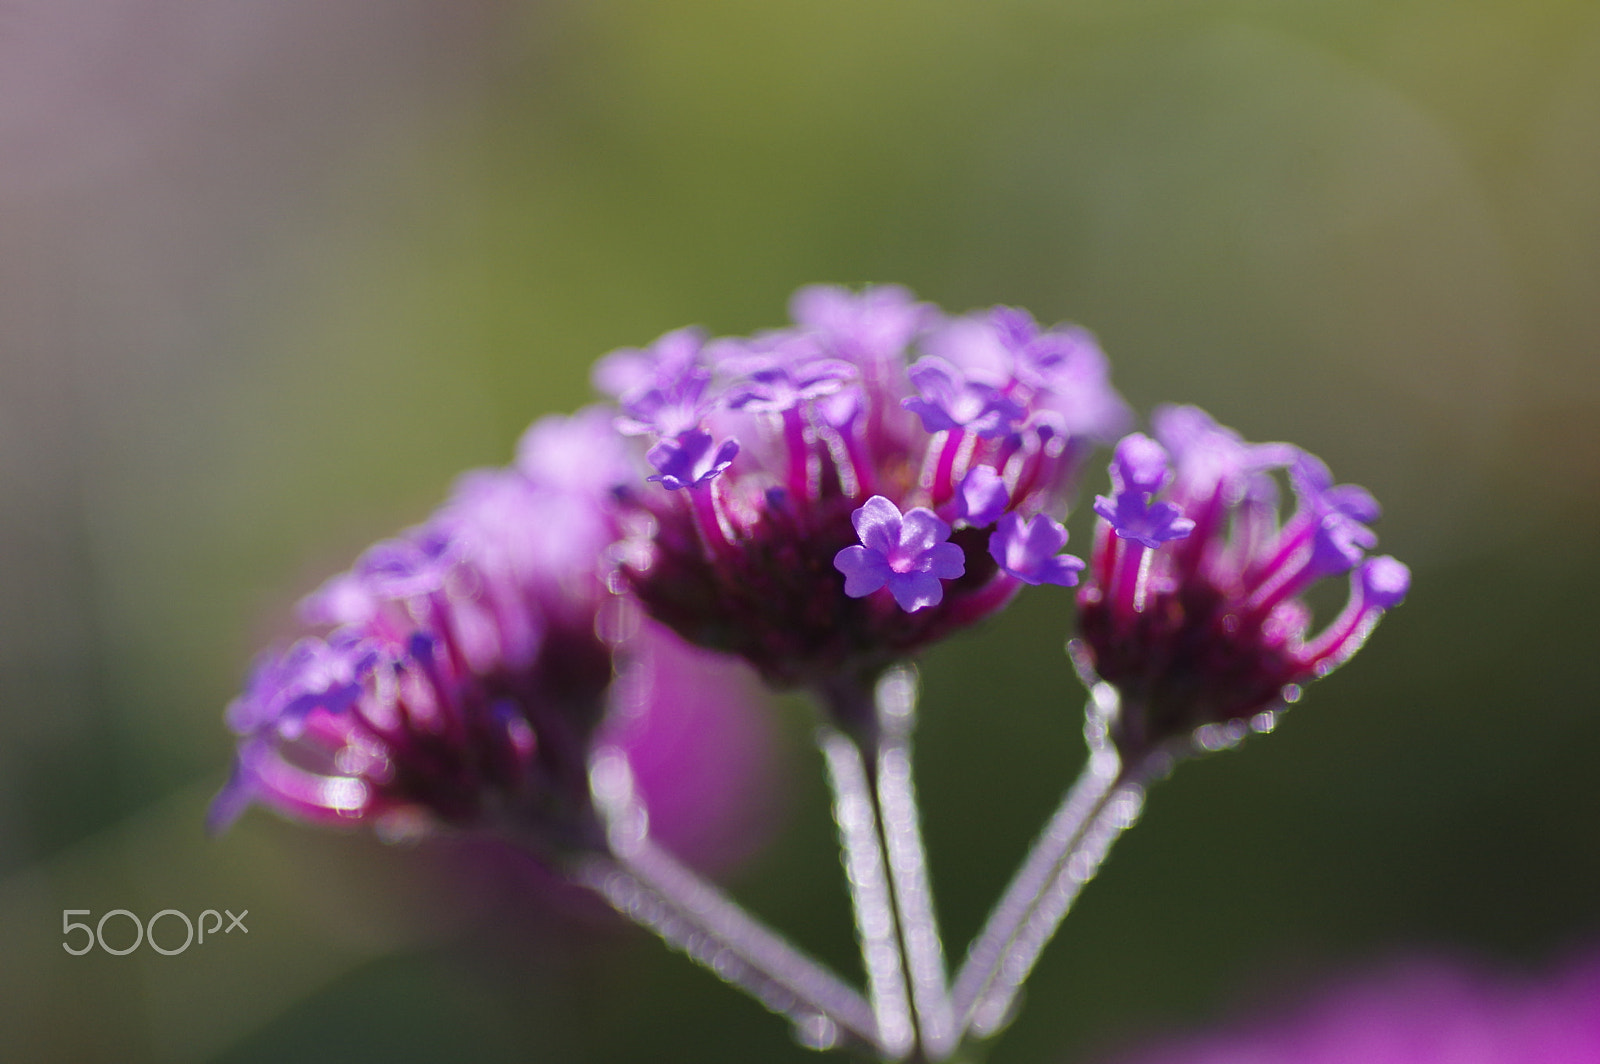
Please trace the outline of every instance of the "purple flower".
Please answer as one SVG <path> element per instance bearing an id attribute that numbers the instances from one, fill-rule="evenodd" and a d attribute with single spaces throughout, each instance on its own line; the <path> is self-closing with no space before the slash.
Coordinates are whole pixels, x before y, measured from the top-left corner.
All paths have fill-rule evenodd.
<path id="1" fill-rule="evenodd" d="M 1094 510 L 1101 519 L 1091 566 L 1092 577 L 1079 591 L 1081 646 L 1095 672 L 1123 694 L 1114 736 L 1127 753 L 1142 753 L 1208 724 L 1247 720 L 1298 696 L 1298 685 L 1325 674 L 1357 651 L 1385 611 L 1404 600 L 1410 572 L 1394 558 L 1364 556 L 1377 541 L 1367 523 L 1377 517 L 1378 506 L 1362 488 L 1335 485 L 1322 462 L 1287 444 L 1250 445 L 1194 407 L 1159 409 L 1153 419 L 1159 443 L 1136 433 L 1120 442 L 1111 466 L 1114 497 L 1097 497 Z M 1351 588 L 1344 610 L 1318 633 L 1310 633 L 1311 611 L 1298 596 L 1319 580 L 1349 571 Z M 1287 470 L 1298 501 L 1296 512 L 1279 524 L 1274 470 Z"/>
<path id="2" fill-rule="evenodd" d="M 1064 325 L 1043 331 L 1025 310 L 997 306 L 985 314 L 969 316 L 944 324 L 927 339 L 926 351 L 960 368 L 968 379 L 992 385 L 1028 407 L 1031 421 L 1049 423 L 1059 435 L 1108 443 L 1127 428 L 1132 419 L 1126 404 L 1109 384 L 1109 364 L 1091 334 L 1077 326 Z"/>
<path id="3" fill-rule="evenodd" d="M 896 506 L 882 496 L 874 496 L 851 516 L 862 544 L 846 547 L 835 556 L 834 565 L 846 577 L 844 591 L 850 598 L 861 598 L 887 585 L 898 605 L 908 613 L 939 604 L 943 597 L 942 581 L 956 579 L 965 573 L 965 558 L 960 547 L 948 542 L 951 527 L 926 508 L 915 508 L 903 515 Z"/>
<path id="4" fill-rule="evenodd" d="M 1006 511 L 1010 503 L 1010 497 L 1002 478 L 992 467 L 984 465 L 972 468 L 957 489 L 954 511 L 955 518 L 962 523 L 975 527 L 987 527 L 999 519 Z"/>
<path id="5" fill-rule="evenodd" d="M 993 387 L 967 378 L 960 370 L 939 357 L 925 357 L 910 367 L 908 376 L 920 395 L 902 400 L 902 405 L 919 416 L 925 429 L 930 433 L 964 428 L 982 438 L 991 438 L 1008 433 L 1025 412 L 1022 406 Z"/>
<path id="6" fill-rule="evenodd" d="M 1049 583 L 1061 586 L 1075 586 L 1085 563 L 1075 556 L 1059 554 L 1069 538 L 1065 527 L 1044 514 L 1037 514 L 1025 522 L 1017 513 L 1009 513 L 1002 517 L 990 539 L 989 553 L 1004 572 L 1031 585 Z"/>
<path id="7" fill-rule="evenodd" d="M 1600 964 L 1594 958 L 1540 981 L 1518 982 L 1437 962 L 1409 961 L 1360 980 L 1335 986 L 1281 1016 L 1263 1018 L 1235 1030 L 1170 1041 L 1166 1045 L 1120 1058 L 1121 1064 L 1344 1064 L 1574 1064 L 1600 1060 Z"/>
<path id="8" fill-rule="evenodd" d="M 405 601 L 434 592 L 441 587 L 456 559 L 455 545 L 448 536 L 432 534 L 381 542 L 368 549 L 350 572 L 331 580 L 301 604 L 301 615 L 311 623 L 332 625 L 364 623 L 378 613 L 383 603 L 390 601 Z"/>
<path id="9" fill-rule="evenodd" d="M 625 753 L 649 815 L 650 836 L 700 868 L 725 868 L 737 863 L 763 841 L 772 825 L 782 787 L 783 768 L 775 750 L 774 718 L 763 703 L 757 680 L 746 665 L 736 659 L 691 647 L 660 626 L 647 623 L 631 642 L 627 663 L 613 690 L 612 707 L 598 740 Z"/>
<path id="10" fill-rule="evenodd" d="M 630 446 L 615 431 L 615 410 L 595 404 L 569 417 L 552 415 L 539 420 L 527 429 L 517 444 L 515 467 L 533 483 L 581 497 L 592 497 L 628 482 L 635 472 Z"/>
<path id="11" fill-rule="evenodd" d="M 384 654 L 382 646 L 362 639 L 352 630 L 342 630 L 330 643 L 320 639 L 301 639 L 286 651 L 257 661 L 246 688 L 255 695 L 235 701 L 227 710 L 228 725 L 241 734 L 269 729 L 292 741 L 304 732 L 306 719 L 315 709 L 343 712 L 361 695 L 365 682 Z"/>
<path id="12" fill-rule="evenodd" d="M 595 365 L 594 378 L 597 387 L 616 396 L 624 414 L 618 420 L 618 428 L 629 434 L 658 433 L 669 437 L 695 429 L 708 409 L 704 397 L 712 376 L 702 362 L 703 333 L 688 327 L 662 336 L 647 351 L 627 350 L 611 353 Z"/>
<path id="13" fill-rule="evenodd" d="M 1167 502 L 1148 502 L 1143 492 L 1123 491 L 1111 499 L 1097 495 L 1093 506 L 1096 513 L 1107 521 L 1116 536 L 1138 542 L 1148 548 L 1156 548 L 1163 542 L 1186 537 L 1194 529 L 1194 522 L 1183 516 L 1179 507 Z"/>
<path id="14" fill-rule="evenodd" d="M 785 357 L 770 355 L 752 355 L 741 368 L 743 380 L 729 388 L 727 399 L 729 408 L 757 413 L 781 414 L 799 408 L 808 401 L 835 394 L 858 375 L 855 367 L 840 359 L 817 356 L 809 357 L 811 345 L 805 344 L 800 351 L 781 352 Z"/>
<path id="15" fill-rule="evenodd" d="M 1115 449 L 1109 472 L 1115 493 L 1137 492 L 1149 495 L 1162 489 L 1171 478 L 1167 452 L 1160 444 L 1141 433 L 1133 433 L 1121 440 Z"/>
<path id="16" fill-rule="evenodd" d="M 858 292 L 831 285 L 811 285 L 796 291 L 790 303 L 791 318 L 809 335 L 816 337 L 825 347 L 851 363 L 866 366 L 882 361 L 899 359 L 910 344 L 941 316 L 932 305 L 917 302 L 909 290 L 895 285 L 870 286 Z"/>
<path id="17" fill-rule="evenodd" d="M 688 431 L 676 437 L 660 440 L 650 450 L 646 458 L 660 472 L 646 478 L 671 490 L 698 487 L 707 483 L 726 470 L 740 449 L 734 439 L 725 440 L 718 447 L 710 434 L 699 431 Z"/>
<path id="18" fill-rule="evenodd" d="M 1376 536 L 1366 526 L 1380 517 L 1381 510 L 1369 493 L 1355 485 L 1333 485 L 1331 473 L 1320 460 L 1308 454 L 1300 454 L 1290 469 L 1291 481 L 1303 507 L 1295 532 L 1309 542 L 1311 553 L 1306 579 L 1345 572 L 1352 568 L 1376 542 Z M 1296 542 L 1295 536 L 1285 536 L 1290 543 Z"/>
<path id="19" fill-rule="evenodd" d="M 311 596 L 303 609 L 310 621 L 336 627 L 263 656 L 226 718 L 241 740 L 233 776 L 212 807 L 211 825 L 222 828 L 254 801 L 312 822 L 368 823 L 387 836 L 417 833 L 439 824 L 466 828 L 495 823 L 556 852 L 600 846 L 604 836 L 589 802 L 587 774 L 591 738 L 607 710 L 618 650 L 606 622 L 610 601 L 602 565 L 620 531 L 599 478 L 584 485 L 535 479 L 516 469 L 470 473 L 459 481 L 448 503 L 421 528 L 371 549 L 352 569 Z M 532 450 L 542 450 L 563 432 L 590 432 L 588 425 L 542 424 Z"/>
<path id="20" fill-rule="evenodd" d="M 1077 333 L 1058 330 L 1035 337 L 1024 375 L 987 316 L 953 332 L 938 311 L 901 289 L 812 287 L 795 294 L 793 327 L 701 345 L 678 339 L 606 358 L 596 379 L 622 397 L 616 425 L 644 437 L 640 450 L 661 489 L 637 482 L 617 495 L 630 535 L 620 549 L 625 582 L 647 612 L 692 643 L 740 655 L 774 685 L 822 688 L 841 675 L 868 678 L 919 649 L 1006 606 L 1024 580 L 998 566 L 987 550 L 990 532 L 1003 515 L 1062 511 L 1106 419 L 1067 416 L 1073 404 L 1106 412 L 1126 409 L 1106 383 L 1098 353 Z M 887 545 L 859 537 L 855 515 L 880 513 L 876 497 L 897 516 L 901 531 L 940 528 L 938 573 L 915 569 Z M 662 419 L 661 410 L 693 411 L 693 425 Z M 891 594 L 854 593 L 879 575 Z M 848 583 L 834 563 L 849 557 Z M 852 550 L 876 549 L 882 562 Z"/>
<path id="21" fill-rule="evenodd" d="M 1170 480 L 1167 453 L 1160 445 L 1142 434 L 1135 433 L 1123 439 L 1117 446 L 1110 471 L 1115 494 L 1112 498 L 1096 496 L 1094 510 L 1118 537 L 1136 541 L 1148 548 L 1156 548 L 1163 542 L 1186 537 L 1193 531 L 1194 522 L 1183 516 L 1180 507 L 1168 502 L 1151 502 L 1151 496 Z"/>

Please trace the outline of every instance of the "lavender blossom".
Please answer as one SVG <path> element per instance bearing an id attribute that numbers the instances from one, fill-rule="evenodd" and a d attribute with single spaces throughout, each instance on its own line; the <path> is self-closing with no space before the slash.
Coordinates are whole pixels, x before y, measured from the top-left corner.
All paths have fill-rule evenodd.
<path id="1" fill-rule="evenodd" d="M 999 390 L 981 382 L 967 379 L 961 371 L 942 359 L 930 356 L 919 360 L 908 369 L 908 376 L 920 395 L 902 400 L 902 406 L 918 415 L 925 429 L 930 433 L 961 429 L 983 438 L 991 438 L 1008 433 L 1024 413 L 1023 408 Z"/>
<path id="2" fill-rule="evenodd" d="M 619 494 L 624 520 L 634 532 L 622 549 L 625 581 L 648 612 L 693 643 L 741 655 L 776 685 L 824 688 L 847 676 L 866 684 L 891 663 L 1002 608 L 1035 571 L 1003 569 L 988 550 L 997 522 L 1006 516 L 1062 515 L 1087 451 L 1124 426 L 1127 410 L 1105 379 L 1103 358 L 1081 330 L 1011 329 L 1017 312 L 1002 311 L 951 321 L 899 288 L 844 289 L 812 286 L 795 294 L 792 328 L 700 345 L 692 332 L 673 333 L 646 351 L 626 351 L 603 360 L 595 382 L 618 398 L 618 429 L 645 435 L 656 488 L 637 483 Z M 662 410 L 695 411 L 696 420 L 662 418 Z"/>
<path id="3" fill-rule="evenodd" d="M 970 471 L 957 488 L 954 510 L 955 519 L 964 526 L 986 527 L 997 521 L 1007 510 L 1010 504 L 1009 493 L 1000 475 L 991 466 L 977 466 Z"/>
<path id="4" fill-rule="evenodd" d="M 989 546 L 990 554 L 1003 571 L 1030 585 L 1049 583 L 1071 587 L 1078 583 L 1078 574 L 1086 565 L 1081 559 L 1060 553 L 1069 538 L 1064 526 L 1043 514 L 1037 514 L 1026 522 L 1016 513 L 1009 513 L 1001 518 Z"/>
<path id="5" fill-rule="evenodd" d="M 1134 540 L 1152 550 L 1167 541 L 1184 538 L 1193 531 L 1194 522 L 1184 516 L 1177 506 L 1169 502 L 1152 502 L 1150 497 L 1170 480 L 1167 452 L 1157 443 L 1142 434 L 1137 433 L 1127 436 L 1118 444 L 1110 470 L 1114 493 L 1112 497 L 1096 496 L 1094 511 L 1109 523 L 1111 529 L 1119 538 Z"/>
<path id="6" fill-rule="evenodd" d="M 1368 524 L 1379 512 L 1370 495 L 1355 486 L 1335 486 L 1321 461 L 1287 444 L 1250 445 L 1194 407 L 1166 407 L 1155 412 L 1156 441 L 1135 433 L 1120 442 L 1112 465 L 1113 497 L 1097 497 L 1098 528 L 1090 579 L 1080 591 L 1080 661 L 1121 692 L 1121 708 L 1113 736 L 1125 755 L 1138 754 L 1204 725 L 1246 721 L 1298 697 L 1300 685 L 1325 674 L 1357 651 L 1384 611 L 1402 602 L 1409 585 L 1409 570 L 1393 558 L 1364 555 L 1377 541 Z M 1351 591 L 1343 611 L 1316 634 L 1310 633 L 1311 612 L 1298 595 L 1318 580 L 1349 572 Z M 1274 470 L 1287 469 L 1299 504 L 1279 527 Z"/>
<path id="7" fill-rule="evenodd" d="M 648 460 L 660 472 L 647 478 L 671 490 L 696 487 L 706 484 L 726 470 L 738 452 L 737 440 L 724 440 L 718 447 L 710 434 L 693 430 L 658 441 L 648 452 Z"/>
<path id="8" fill-rule="evenodd" d="M 874 496 L 851 516 L 862 544 L 846 547 L 835 556 L 834 566 L 846 576 L 844 592 L 850 598 L 861 598 L 887 585 L 898 605 L 908 613 L 939 604 L 943 597 L 942 581 L 960 578 L 966 571 L 962 549 L 948 542 L 951 527 L 926 508 L 916 508 L 903 515 L 894 504 L 882 496 Z"/>

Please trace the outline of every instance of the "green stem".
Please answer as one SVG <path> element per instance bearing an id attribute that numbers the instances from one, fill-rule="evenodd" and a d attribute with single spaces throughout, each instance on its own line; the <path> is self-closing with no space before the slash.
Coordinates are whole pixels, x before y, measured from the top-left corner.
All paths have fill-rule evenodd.
<path id="1" fill-rule="evenodd" d="M 1083 886 L 1093 877 L 1111 844 L 1135 820 L 1142 805 L 1146 773 L 1161 760 L 1155 756 L 1133 766 L 1125 765 L 1108 738 L 1108 728 L 1118 712 L 1117 694 L 1107 684 L 1095 683 L 1086 713 L 1085 737 L 1089 748 L 1089 760 L 1024 860 L 974 942 L 954 981 L 953 1002 L 959 1028 L 981 1038 L 994 1034 L 1008 1019 L 1017 993 Z"/>
<path id="2" fill-rule="evenodd" d="M 793 1023 L 797 1039 L 810 1048 L 825 1049 L 854 1044 L 882 1049 L 873 1012 L 859 992 L 748 913 L 742 906 L 656 845 L 648 836 L 648 818 L 635 793 L 625 756 L 613 749 L 598 751 L 590 768 L 595 803 L 606 823 L 610 855 L 595 855 L 577 863 L 571 878 L 603 896 L 621 914 L 656 932 L 669 944 Z"/>

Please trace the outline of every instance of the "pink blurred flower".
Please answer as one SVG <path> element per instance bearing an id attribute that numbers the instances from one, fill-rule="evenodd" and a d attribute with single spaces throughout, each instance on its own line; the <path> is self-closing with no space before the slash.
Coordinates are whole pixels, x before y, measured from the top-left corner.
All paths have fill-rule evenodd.
<path id="1" fill-rule="evenodd" d="M 1438 961 L 1404 961 L 1362 979 L 1341 984 L 1278 1018 L 1250 1023 L 1235 1030 L 1170 1041 L 1159 1047 L 1118 1058 L 1117 1064 L 1592 1064 L 1600 1060 L 1600 955 L 1591 955 L 1553 975 L 1524 981 Z"/>
<path id="2" fill-rule="evenodd" d="M 715 871 L 728 868 L 749 857 L 769 836 L 780 810 L 782 786 L 771 716 L 752 669 L 737 659 L 694 648 L 654 625 L 624 680 L 601 738 L 624 749 L 649 814 L 652 837 L 698 868 Z"/>

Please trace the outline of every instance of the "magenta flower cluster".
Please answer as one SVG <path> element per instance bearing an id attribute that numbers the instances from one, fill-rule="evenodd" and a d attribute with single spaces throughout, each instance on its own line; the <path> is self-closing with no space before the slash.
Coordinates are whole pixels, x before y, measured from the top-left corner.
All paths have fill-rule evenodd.
<path id="1" fill-rule="evenodd" d="M 571 418 L 547 418 L 528 430 L 514 467 L 465 474 L 444 506 L 420 527 L 369 549 L 350 571 L 333 578 L 301 604 L 301 615 L 321 631 L 263 655 L 226 718 L 241 740 L 233 776 L 211 808 L 212 829 L 224 828 L 254 801 L 313 823 L 369 824 L 387 838 L 414 835 L 439 827 L 498 827 L 556 855 L 604 845 L 589 795 L 589 759 L 597 731 L 612 708 L 614 677 L 634 660 L 659 657 L 655 644 L 677 641 L 654 625 L 630 624 L 622 603 L 605 587 L 603 558 L 621 530 L 602 484 L 625 475 L 629 458 L 606 413 L 594 410 Z M 645 703 L 675 706 L 682 695 L 666 686 L 645 692 Z M 730 692 L 733 679 L 699 670 L 699 680 Z"/>
<path id="2" fill-rule="evenodd" d="M 1322 462 L 1291 444 L 1249 444 L 1192 406 L 1158 409 L 1149 436 L 1136 432 L 1093 337 L 1074 326 L 1041 327 L 1025 311 L 1004 307 L 953 318 L 898 287 L 815 287 L 796 293 L 785 328 L 721 340 L 687 328 L 599 360 L 593 381 L 612 401 L 530 427 L 511 467 L 467 473 L 425 523 L 370 550 L 302 603 L 306 635 L 263 656 L 226 716 L 239 744 L 233 775 L 211 807 L 212 828 L 226 827 L 254 802 L 308 822 L 370 826 L 389 839 L 440 830 L 483 831 L 526 848 L 790 1019 L 805 1044 L 865 1046 L 886 1059 L 950 1060 L 966 1038 L 992 1035 L 1074 897 L 1175 752 L 1214 747 L 1269 719 L 1307 683 L 1347 660 L 1409 588 L 1407 568 L 1372 552 L 1378 505 L 1362 488 L 1336 484 Z M 1072 656 L 1091 687 L 1088 764 L 1004 894 L 953 980 L 947 979 L 909 771 L 916 682 L 907 662 L 927 646 L 996 614 L 1028 585 L 1077 586 L 1079 635 Z M 694 663 L 741 661 L 771 687 L 813 693 L 824 718 L 817 732 L 832 786 L 868 988 L 866 998 L 654 846 L 650 806 L 692 819 L 726 780 L 697 778 L 619 722 L 684 711 L 686 693 L 727 706 L 744 700 L 738 675 Z M 1067 553 L 1066 517 L 1091 452 L 1117 439 L 1089 562 Z M 1304 593 L 1342 575 L 1351 589 L 1338 615 L 1316 622 Z M 702 748 L 730 741 L 724 733 L 693 734 Z"/>
<path id="3" fill-rule="evenodd" d="M 1106 360 L 1088 333 L 1070 326 L 1043 330 L 1025 312 L 1008 308 L 952 319 L 894 286 L 860 292 L 813 286 L 794 296 L 792 326 L 742 339 L 708 340 L 691 330 L 670 333 L 647 349 L 615 352 L 598 365 L 594 380 L 619 401 L 619 431 L 646 437 L 650 479 L 668 491 L 623 490 L 623 508 L 641 516 L 622 572 L 645 608 L 693 643 L 741 655 L 779 686 L 824 686 L 840 675 L 870 677 L 935 640 L 1001 610 L 1024 583 L 1072 584 L 1079 564 L 1058 556 L 1067 538 L 1060 521 L 1088 453 L 1127 427 L 1129 411 L 1109 384 Z"/>
<path id="4" fill-rule="evenodd" d="M 235 777 L 216 803 L 214 821 L 225 824 L 253 799 L 310 819 L 391 824 L 511 817 L 575 838 L 589 831 L 584 771 L 592 736 L 607 709 L 613 675 L 630 653 L 623 619 L 639 608 L 692 644 L 745 658 L 772 684 L 825 690 L 864 683 L 930 643 L 998 612 L 1023 585 L 1076 585 L 1086 563 L 1067 553 L 1063 517 L 1089 454 L 1129 425 L 1095 340 L 1077 327 L 1040 328 L 1026 312 L 1005 307 L 953 319 L 895 286 L 853 291 L 819 285 L 796 293 L 791 326 L 745 338 L 711 340 L 691 328 L 601 359 L 593 378 L 616 404 L 538 423 L 526 435 L 513 468 L 467 474 L 439 513 L 399 539 L 378 545 L 304 603 L 305 619 L 327 629 L 265 656 L 227 717 L 241 741 Z M 1288 445 L 1247 445 L 1194 408 L 1165 408 L 1155 414 L 1155 440 L 1135 432 L 1116 445 L 1089 577 L 1079 594 L 1081 634 L 1097 674 L 1124 693 L 1123 740 L 1140 747 L 1209 723 L 1251 716 L 1349 656 L 1407 586 L 1405 567 L 1389 558 L 1364 558 L 1378 507 L 1362 489 L 1335 485 L 1318 460 Z M 1313 637 L 1299 593 L 1316 580 L 1349 571 L 1353 590 L 1346 611 Z M 1279 528 L 1273 469 L 1286 469 L 1300 506 Z"/>
<path id="5" fill-rule="evenodd" d="M 1330 671 L 1358 650 L 1384 611 L 1401 602 L 1410 584 L 1407 567 L 1389 556 L 1366 556 L 1377 540 L 1369 526 L 1380 514 L 1374 499 L 1360 487 L 1334 484 L 1325 464 L 1289 444 L 1249 444 L 1195 407 L 1163 407 L 1153 417 L 1156 440 L 1135 432 L 1117 444 L 1111 467 L 1112 496 L 1095 498 L 1098 527 L 1090 578 L 1078 592 L 1081 645 L 1095 674 L 1119 690 L 1122 705 L 1113 733 L 1125 752 L 1139 752 L 1209 724 L 1241 723 L 1299 696 L 1299 686 Z M 1321 580 L 1348 573 L 1350 589 L 1343 611 L 1316 632 L 1302 593 Z M 1297 503 L 1292 515 L 1280 521 L 1278 471 L 1285 471 Z"/>

